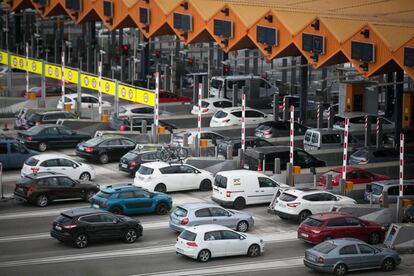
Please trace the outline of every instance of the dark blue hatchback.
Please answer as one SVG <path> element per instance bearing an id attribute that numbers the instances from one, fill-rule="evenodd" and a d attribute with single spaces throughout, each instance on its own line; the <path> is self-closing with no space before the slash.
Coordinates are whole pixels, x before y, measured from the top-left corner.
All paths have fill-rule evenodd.
<path id="1" fill-rule="evenodd" d="M 166 194 L 158 192 L 154 193 L 148 191 L 142 188 L 134 186 L 131 183 L 126 185 L 116 186 L 117 187 L 108 186 L 95 195 L 91 200 L 92 207 L 106 210 L 116 214 L 130 214 L 153 213 L 164 215 L 172 208 L 172 198 Z"/>

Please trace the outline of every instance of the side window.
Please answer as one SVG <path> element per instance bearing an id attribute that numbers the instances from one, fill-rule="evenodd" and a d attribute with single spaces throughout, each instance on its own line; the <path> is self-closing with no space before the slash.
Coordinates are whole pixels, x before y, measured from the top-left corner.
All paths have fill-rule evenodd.
<path id="1" fill-rule="evenodd" d="M 397 186 L 392 186 L 388 188 L 388 195 L 390 195 L 397 196 L 399 193 L 399 187 Z"/>
<path id="2" fill-rule="evenodd" d="M 205 208 L 195 211 L 195 216 L 198 217 L 209 217 L 211 216 L 209 208 Z"/>
<path id="3" fill-rule="evenodd" d="M 404 195 L 414 195 L 414 185 L 404 185 L 403 191 L 404 189 Z"/>
<path id="4" fill-rule="evenodd" d="M 361 223 L 358 219 L 354 218 L 350 217 L 352 218 L 345 218 L 346 224 L 348 226 L 357 226 L 361 225 Z"/>
<path id="5" fill-rule="evenodd" d="M 225 210 L 221 208 L 215 207 L 211 208 L 210 209 L 211 215 L 214 217 L 224 217 L 228 216 L 228 211 Z"/>
<path id="6" fill-rule="evenodd" d="M 277 186 L 275 182 L 274 182 L 268 178 L 262 177 L 260 177 L 258 178 L 259 182 L 259 186 L 262 188 L 272 188 Z"/>
<path id="7" fill-rule="evenodd" d="M 133 198 L 135 197 L 134 192 L 130 191 L 132 192 L 123 192 L 119 193 L 118 198 L 122 199 L 126 199 Z"/>
<path id="8" fill-rule="evenodd" d="M 190 174 L 195 172 L 194 168 L 184 165 L 181 165 L 179 171 L 181 173 L 183 173 Z"/>
<path id="9" fill-rule="evenodd" d="M 170 166 L 162 168 L 160 170 L 162 174 L 171 174 L 178 173 L 179 171 L 179 166 Z"/>
<path id="10" fill-rule="evenodd" d="M 150 198 L 151 194 L 150 196 L 150 193 L 144 190 L 140 190 L 142 191 L 136 191 L 134 192 L 135 196 L 135 198 Z"/>
<path id="11" fill-rule="evenodd" d="M 321 197 L 319 193 L 315 194 L 314 194 L 303 196 L 303 200 L 304 198 L 305 200 L 314 202 L 321 201 Z"/>
<path id="12" fill-rule="evenodd" d="M 59 159 L 51 159 L 49 160 L 43 161 L 40 165 L 40 166 L 45 167 L 57 167 L 61 166 L 59 164 Z"/>
<path id="13" fill-rule="evenodd" d="M 129 140 L 125 139 L 121 139 L 121 141 L 122 145 L 129 146 L 135 146 L 135 143 Z"/>
<path id="14" fill-rule="evenodd" d="M 59 182 L 57 178 L 56 177 L 53 177 L 45 179 L 45 186 L 53 188 L 58 187 L 59 187 Z"/>
<path id="15" fill-rule="evenodd" d="M 358 178 L 357 172 L 353 171 L 352 172 L 348 172 L 346 176 L 347 181 L 349 179 L 354 179 Z"/>
<path id="16" fill-rule="evenodd" d="M 75 182 L 71 179 L 67 177 L 61 177 L 59 178 L 60 186 L 62 187 L 69 188 L 74 186 Z"/>
<path id="17" fill-rule="evenodd" d="M 232 103 L 231 102 L 223 101 L 222 103 L 222 107 L 225 108 L 232 107 Z"/>
<path id="18" fill-rule="evenodd" d="M 320 133 L 314 132 L 312 136 L 311 141 L 313 144 L 318 144 L 319 138 L 319 134 Z M 324 137 L 323 135 L 322 137 Z"/>
<path id="19" fill-rule="evenodd" d="M 309 142 L 311 141 L 312 132 L 306 132 L 305 134 L 304 141 Z"/>
<path id="20" fill-rule="evenodd" d="M 375 249 L 367 245 L 363 244 L 358 244 L 358 247 L 361 254 L 373 254 L 375 253 Z"/>
<path id="21" fill-rule="evenodd" d="M 91 223 L 97 223 L 101 222 L 101 220 L 100 215 L 88 215 L 90 216 L 81 217 L 79 220 L 84 222 Z"/>
<path id="22" fill-rule="evenodd" d="M 361 171 L 359 171 L 358 174 L 358 178 L 366 179 L 370 179 L 372 176 L 369 172 Z"/>
<path id="23" fill-rule="evenodd" d="M 121 145 L 120 142 L 120 140 L 119 139 L 116 139 L 107 141 L 102 145 L 107 146 L 117 146 Z"/>
<path id="24" fill-rule="evenodd" d="M 324 201 L 336 201 L 337 198 L 333 195 L 332 194 L 324 193 L 322 195 Z"/>
<path id="25" fill-rule="evenodd" d="M 81 102 L 84 103 L 90 103 L 90 97 L 86 97 L 84 96 L 82 97 L 81 98 Z"/>
<path id="26" fill-rule="evenodd" d="M 57 127 L 53 127 L 45 129 L 46 130 L 46 134 L 49 135 L 59 135 L 59 132 Z"/>
<path id="27" fill-rule="evenodd" d="M 109 214 L 101 214 L 99 215 L 100 219 L 100 222 L 111 223 L 116 219 L 116 217 Z"/>
<path id="28" fill-rule="evenodd" d="M 210 232 L 206 232 L 204 236 L 204 240 L 207 241 L 217 240 L 221 240 L 221 235 L 220 231 L 212 231 Z"/>
<path id="29" fill-rule="evenodd" d="M 71 130 L 67 128 L 61 127 L 62 128 L 58 128 L 59 133 L 63 135 L 71 135 L 72 133 L 72 131 Z"/>
<path id="30" fill-rule="evenodd" d="M 236 112 L 232 112 L 231 114 L 238 118 L 241 118 L 242 116 L 242 111 L 234 111 Z"/>
<path id="31" fill-rule="evenodd" d="M 95 97 L 90 97 L 89 99 L 91 103 L 99 103 L 98 99 L 94 98 Z"/>
<path id="32" fill-rule="evenodd" d="M 349 246 L 345 246 L 339 250 L 339 254 L 342 255 L 350 255 L 357 254 L 357 250 L 355 245 L 347 245 Z"/>
<path id="33" fill-rule="evenodd" d="M 218 101 L 213 103 L 214 107 L 221 108 L 222 106 L 223 101 L 222 103 L 222 101 Z"/>
<path id="34" fill-rule="evenodd" d="M 265 117 L 264 116 L 264 114 L 253 110 L 247 110 L 246 113 L 246 117 L 255 118 Z"/>
<path id="35" fill-rule="evenodd" d="M 240 239 L 240 235 L 238 233 L 228 230 L 223 230 L 222 232 L 221 230 L 222 239 Z"/>
<path id="36" fill-rule="evenodd" d="M 72 166 L 76 165 L 73 161 L 66 159 L 59 159 L 60 165 L 60 166 L 65 167 L 74 167 Z"/>
<path id="37" fill-rule="evenodd" d="M 19 153 L 23 154 L 27 153 L 27 150 L 26 149 L 22 144 L 18 143 L 11 143 L 10 146 L 10 153 Z M 1 154 L 1 150 L 0 148 L 0 152 Z M 7 153 L 7 148 L 6 151 Z M 5 145 L 7 145 L 6 143 Z"/>
<path id="38" fill-rule="evenodd" d="M 327 224 L 327 227 L 340 227 L 347 226 L 347 222 L 342 218 L 337 218 L 339 219 L 334 219 L 330 220 Z"/>
<path id="39" fill-rule="evenodd" d="M 7 144 L 5 143 L 0 143 L 0 154 L 7 154 L 8 152 L 7 148 Z"/>
<path id="40" fill-rule="evenodd" d="M 327 144 L 340 144 L 342 142 L 341 139 L 341 135 L 339 134 L 327 134 L 322 136 L 322 143 Z"/>

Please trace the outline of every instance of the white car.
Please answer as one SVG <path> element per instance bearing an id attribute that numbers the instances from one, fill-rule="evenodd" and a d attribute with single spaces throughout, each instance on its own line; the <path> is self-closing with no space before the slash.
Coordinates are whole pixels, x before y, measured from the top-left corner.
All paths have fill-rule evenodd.
<path id="1" fill-rule="evenodd" d="M 200 189 L 204 191 L 211 190 L 214 178 L 212 174 L 204 170 L 198 169 L 190 165 L 177 163 L 178 164 L 171 164 L 164 162 L 156 161 L 158 162 L 151 162 L 142 164 L 136 173 L 134 181 L 134 185 L 144 188 L 150 191 L 165 192 Z"/>
<path id="2" fill-rule="evenodd" d="M 94 108 L 98 108 L 99 106 L 99 98 L 92 95 L 83 93 L 81 96 L 81 108 L 83 109 Z M 68 94 L 64 97 L 65 101 L 65 105 L 66 104 L 70 103 L 72 109 L 75 109 L 76 107 L 77 102 L 78 98 L 77 94 Z M 111 103 L 107 101 L 102 100 L 101 103 L 104 108 L 112 107 Z M 62 104 L 62 100 L 63 99 L 59 98 L 57 106 L 58 110 L 63 108 Z"/>
<path id="3" fill-rule="evenodd" d="M 26 160 L 22 168 L 21 172 L 21 176 L 23 177 L 30 174 L 44 172 L 52 172 L 64 174 L 75 180 L 79 180 L 88 181 L 95 179 L 95 172 L 92 166 L 74 160 L 68 156 L 61 154 L 41 154 L 33 156 Z"/>
<path id="4" fill-rule="evenodd" d="M 335 122 L 333 126 L 334 129 L 345 130 L 345 117 L 349 118 L 349 131 L 365 131 L 365 113 L 354 112 L 350 112 L 343 115 L 336 115 L 334 121 Z M 373 114 L 367 114 L 371 123 L 371 129 L 373 132 L 376 128 L 377 118 L 381 117 L 382 127 L 384 131 L 393 131 L 395 128 L 395 124 L 389 120 L 381 116 Z"/>
<path id="5" fill-rule="evenodd" d="M 173 135 L 172 145 L 183 145 L 184 141 L 184 136 L 187 132 L 188 134 L 188 143 L 189 145 L 193 145 L 196 137 L 198 133 L 197 131 L 189 131 L 185 132 L 180 132 Z M 225 137 L 215 132 L 209 131 L 201 131 L 201 139 L 204 139 L 208 141 L 208 146 L 212 146 L 216 145 L 218 140 L 223 140 L 226 138 Z"/>
<path id="6" fill-rule="evenodd" d="M 176 253 L 182 255 L 195 259 L 201 262 L 207 262 L 212 258 L 229 256 L 246 255 L 252 257 L 256 257 L 260 255 L 264 252 L 264 241 L 258 237 L 252 234 L 240 233 L 224 226 L 210 224 L 197 226 L 188 227 L 181 233 L 177 239 L 175 247 L 176 249 Z"/>
<path id="7" fill-rule="evenodd" d="M 316 213 L 328 212 L 331 211 L 334 206 L 357 204 L 355 200 L 348 197 L 336 195 L 325 191 L 305 188 L 303 189 L 290 189 L 286 190 L 279 196 L 274 204 L 273 212 L 283 219 L 292 219 L 301 222 L 309 216 Z"/>
<path id="8" fill-rule="evenodd" d="M 240 126 L 242 123 L 242 107 L 235 107 L 233 108 L 227 108 L 217 111 L 211 119 L 210 123 L 210 127 L 217 127 L 236 126 Z M 245 114 L 245 121 L 246 125 L 252 124 L 256 125 L 263 122 L 268 121 L 273 121 L 273 115 L 263 113 L 261 111 L 246 107 Z"/>
<path id="9" fill-rule="evenodd" d="M 229 100 L 225 98 L 206 98 L 201 101 L 201 110 L 203 115 L 206 114 L 212 114 L 216 113 L 220 109 L 232 107 L 232 101 Z M 194 105 L 192 111 L 191 109 L 191 114 L 198 115 L 198 105 Z"/>
<path id="10" fill-rule="evenodd" d="M 151 119 L 154 115 L 154 108 L 147 105 L 139 104 L 132 104 L 128 105 L 124 105 L 119 107 L 118 117 L 126 116 L 136 116 L 151 117 Z M 171 115 L 171 113 L 166 111 L 160 110 L 159 109 L 159 114 L 162 115 Z"/>

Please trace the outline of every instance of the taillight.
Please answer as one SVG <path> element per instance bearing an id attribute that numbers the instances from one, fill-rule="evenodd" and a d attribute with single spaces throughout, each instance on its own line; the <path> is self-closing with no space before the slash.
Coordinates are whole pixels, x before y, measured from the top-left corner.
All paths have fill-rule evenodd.
<path id="1" fill-rule="evenodd" d="M 267 135 L 271 134 L 271 130 L 266 130 L 265 129 L 264 134 L 268 134 Z"/>
<path id="2" fill-rule="evenodd" d="M 32 141 L 33 137 L 32 136 L 28 136 L 26 139 L 29 141 Z"/>
<path id="3" fill-rule="evenodd" d="M 134 159 L 132 162 L 131 160 L 130 166 L 133 167 L 137 166 L 137 163 Z"/>
<path id="4" fill-rule="evenodd" d="M 300 205 L 300 202 L 295 202 L 291 203 L 287 203 L 287 206 L 290 207 L 296 208 L 296 207 Z"/>
<path id="5" fill-rule="evenodd" d="M 259 163 L 257 169 L 257 171 L 262 171 L 262 167 L 261 163 Z"/>
<path id="6" fill-rule="evenodd" d="M 204 113 L 209 111 L 209 109 L 207 108 L 203 108 L 202 111 Z"/>
<path id="7" fill-rule="evenodd" d="M 318 259 L 318 263 L 324 263 L 324 258 L 323 257 L 319 257 Z"/>
<path id="8" fill-rule="evenodd" d="M 103 208 L 107 207 L 107 202 L 102 202 L 101 205 L 101 207 L 105 207 Z"/>
<path id="9" fill-rule="evenodd" d="M 231 192 L 230 191 L 226 191 L 226 197 L 230 198 L 229 197 L 231 196 Z"/>
<path id="10" fill-rule="evenodd" d="M 30 186 L 26 187 L 24 187 L 24 191 L 27 193 L 29 193 L 33 192 L 33 188 Z"/>
<path id="11" fill-rule="evenodd" d="M 125 125 L 121 125 L 119 128 L 120 131 L 125 131 L 126 130 L 126 126 Z"/>
<path id="12" fill-rule="evenodd" d="M 190 243 L 190 241 L 186 243 L 187 245 L 193 247 L 197 247 L 198 246 L 196 242 L 191 241 Z"/>
<path id="13" fill-rule="evenodd" d="M 359 161 L 359 164 L 367 164 L 368 162 L 368 160 L 367 159 L 363 159 Z"/>
<path id="14" fill-rule="evenodd" d="M 320 230 L 316 230 L 312 229 L 311 232 L 315 233 L 313 234 L 318 234 L 322 232 Z"/>
<path id="15" fill-rule="evenodd" d="M 88 148 L 85 148 L 85 152 L 90 153 L 91 153 L 95 150 L 94 149 L 90 147 L 86 147 Z"/>
<path id="16" fill-rule="evenodd" d="M 189 223 L 189 219 L 187 218 L 183 218 L 185 219 L 181 220 L 181 225 L 187 225 Z"/>
<path id="17" fill-rule="evenodd" d="M 77 225 L 62 225 L 62 229 L 63 228 L 67 230 L 72 229 L 77 227 Z"/>

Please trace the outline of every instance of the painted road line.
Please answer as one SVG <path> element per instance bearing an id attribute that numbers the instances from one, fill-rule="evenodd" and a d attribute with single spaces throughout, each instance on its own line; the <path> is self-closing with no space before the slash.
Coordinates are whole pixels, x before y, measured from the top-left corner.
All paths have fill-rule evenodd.
<path id="1" fill-rule="evenodd" d="M 0 220 L 4 220 L 19 219 L 25 218 L 44 217 L 56 215 L 59 215 L 61 212 L 66 211 L 70 209 L 77 208 L 88 207 L 91 205 L 78 205 L 78 206 L 70 208 L 70 207 L 55 209 L 38 211 L 34 211 L 18 212 L 14 213 L 2 214 L 0 216 Z"/>
<path id="2" fill-rule="evenodd" d="M 147 255 L 152 255 L 175 252 L 175 244 L 170 244 L 168 245 L 129 249 L 125 249 L 105 251 L 90 253 L 66 255 L 50 257 L 10 261 L 0 262 L 0 267 L 10 267 L 34 265 L 44 264 L 63 263 L 69 262 L 93 260 L 113 258 L 127 257 Z M 261 238 L 267 243 L 271 243 L 288 242 L 296 240 L 296 233 L 292 233 L 288 232 L 290 233 L 286 233 L 267 235 Z"/>
<path id="3" fill-rule="evenodd" d="M 213 275 L 232 274 L 240 272 L 242 273 L 251 272 L 274 270 L 288 268 L 303 267 L 303 256 L 298 256 L 300 257 L 278 259 L 274 260 L 264 261 L 247 262 L 225 265 L 213 266 L 206 268 L 195 269 L 195 268 L 179 270 L 174 270 L 162 272 L 158 272 L 142 274 L 137 274 L 133 276 L 181 276 L 204 275 Z"/>

